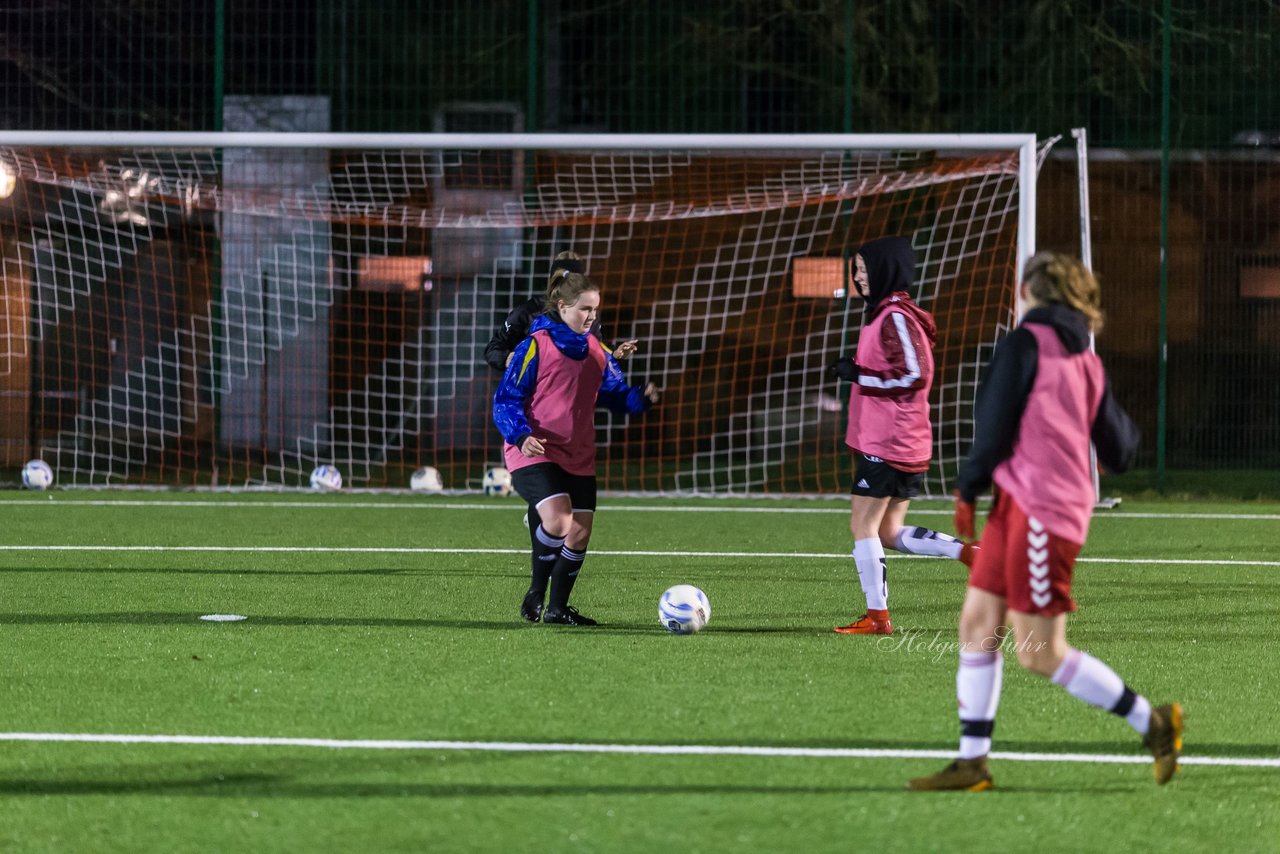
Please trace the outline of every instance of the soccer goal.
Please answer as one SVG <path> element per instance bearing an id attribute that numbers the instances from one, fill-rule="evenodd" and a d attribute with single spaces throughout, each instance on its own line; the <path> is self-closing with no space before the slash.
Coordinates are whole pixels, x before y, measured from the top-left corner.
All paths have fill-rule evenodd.
<path id="1" fill-rule="evenodd" d="M 855 346 L 863 305 L 848 295 L 852 254 L 862 242 L 891 233 L 909 236 L 918 251 L 919 301 L 937 317 L 936 448 L 927 490 L 945 495 L 972 433 L 972 401 L 980 366 L 1015 319 L 1015 282 L 1021 264 L 1034 249 L 1035 177 L 1050 144 L 1026 135 L 643 136 L 1 132 L 0 142 L 0 252 L 4 307 L 0 322 L 0 440 L 11 472 L 32 456 L 49 461 L 62 485 L 301 486 L 316 465 L 336 465 L 348 487 L 404 488 L 418 466 L 435 465 L 448 489 L 472 489 L 502 454 L 488 411 L 498 376 L 482 362 L 484 344 L 510 308 L 544 289 L 552 258 L 563 250 L 578 252 L 602 292 L 604 340 L 640 339 L 639 352 L 623 364 L 630 380 L 656 382 L 664 400 L 643 418 L 622 419 L 601 410 L 597 422 L 600 486 L 607 491 L 735 495 L 840 493 L 847 489 L 849 461 L 842 442 L 848 387 L 826 376 L 825 366 Z"/>

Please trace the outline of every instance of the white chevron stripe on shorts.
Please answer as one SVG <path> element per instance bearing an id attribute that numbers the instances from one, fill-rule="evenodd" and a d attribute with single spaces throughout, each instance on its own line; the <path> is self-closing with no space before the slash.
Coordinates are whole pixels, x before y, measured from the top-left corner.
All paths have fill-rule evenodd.
<path id="1" fill-rule="evenodd" d="M 1030 578 L 1031 600 L 1038 607 L 1046 607 L 1051 600 L 1048 559 L 1049 555 L 1048 542 L 1049 536 L 1042 523 L 1034 517 L 1028 517 L 1028 546 L 1027 553 Z"/>

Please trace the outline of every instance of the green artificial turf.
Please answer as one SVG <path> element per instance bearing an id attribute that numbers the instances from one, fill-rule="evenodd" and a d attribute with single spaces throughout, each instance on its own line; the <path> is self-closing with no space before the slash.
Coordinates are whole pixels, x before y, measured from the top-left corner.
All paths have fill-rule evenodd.
<path id="1" fill-rule="evenodd" d="M 955 561 L 889 557 L 893 637 L 848 637 L 829 631 L 862 613 L 844 502 L 602 498 L 591 548 L 573 603 L 605 625 L 582 629 L 522 623 L 516 614 L 527 580 L 527 537 L 520 501 L 459 496 L 65 492 L 0 494 L 0 675 L 0 851 L 715 851 L 852 851 L 870 844 L 903 851 L 1149 850 L 1176 839 L 1180 850 L 1275 850 L 1280 836 L 1279 668 L 1273 665 L 1280 584 L 1280 503 L 1131 501 L 1097 515 L 1077 572 L 1069 637 L 1155 701 L 1185 704 L 1187 757 L 1274 764 L 1186 765 L 1170 786 L 1156 787 L 1147 763 L 1062 761 L 1066 753 L 1141 758 L 1139 739 L 1120 719 L 1083 704 L 1008 660 L 994 749 L 1042 759 L 993 758 L 996 790 L 979 794 L 909 793 L 904 781 L 939 768 L 956 743 L 954 635 L 966 574 Z M 465 742 L 469 745 L 329 746 L 22 741 L 12 733 L 150 735 Z M 712 599 L 712 623 L 696 637 L 669 636 L 656 625 L 657 597 L 674 583 L 698 584 Z M 666 747 L 855 749 L 857 755 L 658 755 L 620 751 Z M 913 523 L 950 530 L 946 503 L 916 502 Z M 935 751 L 938 757 L 870 755 L 864 751 Z M 244 614 L 243 622 L 204 623 L 205 614 Z M 581 754 L 550 745 L 618 746 Z"/>

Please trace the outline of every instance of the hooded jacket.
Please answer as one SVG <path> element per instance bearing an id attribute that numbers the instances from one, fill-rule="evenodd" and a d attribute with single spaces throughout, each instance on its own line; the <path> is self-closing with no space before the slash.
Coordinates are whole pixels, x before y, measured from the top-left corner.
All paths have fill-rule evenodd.
<path id="1" fill-rule="evenodd" d="M 928 398 L 934 371 L 933 347 L 937 328 L 931 315 L 912 301 L 907 289 L 912 287 L 915 268 L 914 250 L 905 238 L 891 237 L 873 241 L 858 249 L 866 267 L 869 293 L 864 323 L 857 345 L 855 386 L 850 397 L 846 445 L 861 453 L 878 458 L 905 472 L 927 471 L 932 455 L 932 430 Z"/>

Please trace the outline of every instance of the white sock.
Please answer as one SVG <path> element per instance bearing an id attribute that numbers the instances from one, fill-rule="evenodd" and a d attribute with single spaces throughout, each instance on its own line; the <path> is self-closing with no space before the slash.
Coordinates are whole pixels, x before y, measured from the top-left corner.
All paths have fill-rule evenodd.
<path id="1" fill-rule="evenodd" d="M 962 732 L 960 741 L 959 758 L 970 759 L 986 755 L 990 752 L 992 731 L 1002 685 L 1003 656 L 999 652 L 961 650 L 956 679 L 958 706 Z"/>
<path id="2" fill-rule="evenodd" d="M 953 559 L 959 559 L 963 544 L 960 540 L 941 532 L 922 527 L 909 526 L 900 528 L 895 536 L 895 550 L 911 554 L 944 556 Z"/>
<path id="3" fill-rule="evenodd" d="M 1133 692 L 1114 671 L 1103 662 L 1080 650 L 1072 648 L 1052 677 L 1053 682 L 1062 686 L 1072 695 L 1090 704 L 1124 717 L 1135 730 L 1144 735 L 1149 725 L 1150 705 L 1146 698 Z"/>
<path id="4" fill-rule="evenodd" d="M 558 551 L 563 545 L 565 541 L 565 537 L 556 537 L 549 534 L 540 524 L 535 532 L 538 541 L 550 549 Z"/>
<path id="5" fill-rule="evenodd" d="M 1087 703 L 1103 709 L 1111 709 L 1121 697 L 1125 687 L 1122 679 L 1104 663 L 1084 652 L 1073 648 L 1068 653 L 1051 678 L 1054 683 L 1062 686 L 1071 694 Z"/>
<path id="6" fill-rule="evenodd" d="M 853 553 L 862 588 L 866 599 L 866 605 L 869 610 L 887 610 L 887 588 L 885 559 L 883 547 L 878 537 L 855 541 Z"/>
<path id="7" fill-rule="evenodd" d="M 1141 734 L 1145 735 L 1149 729 L 1151 708 L 1148 699 L 1142 695 L 1136 695 L 1134 704 L 1130 710 L 1125 716 L 1126 720 L 1134 730 Z"/>

